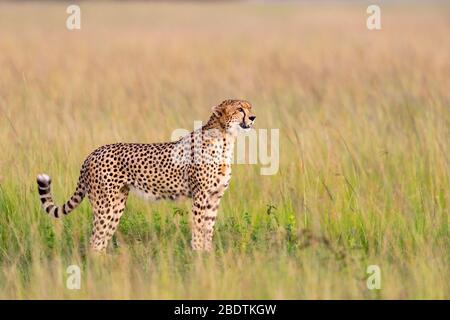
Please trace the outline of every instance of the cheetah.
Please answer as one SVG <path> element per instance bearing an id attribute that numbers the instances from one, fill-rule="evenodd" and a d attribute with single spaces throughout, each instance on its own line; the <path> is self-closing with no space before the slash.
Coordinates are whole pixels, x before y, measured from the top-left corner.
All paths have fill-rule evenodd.
<path id="1" fill-rule="evenodd" d="M 192 198 L 191 227 L 192 231 L 191 248 L 196 251 L 211 251 L 215 221 L 220 201 L 229 184 L 231 176 L 231 164 L 235 139 L 240 132 L 250 130 L 255 120 L 250 102 L 243 100 L 229 99 L 212 108 L 212 113 L 206 124 L 174 142 L 145 144 L 135 143 L 118 143 L 101 146 L 92 152 L 86 159 L 82 165 L 76 189 L 70 199 L 61 206 L 55 205 L 51 192 L 51 178 L 46 174 L 37 175 L 38 190 L 43 210 L 50 216 L 57 218 L 67 215 L 78 206 L 87 195 L 93 211 L 93 229 L 89 244 L 94 251 L 105 251 L 110 240 L 118 227 L 119 221 L 124 211 L 129 193 L 134 192 L 152 200 Z"/>

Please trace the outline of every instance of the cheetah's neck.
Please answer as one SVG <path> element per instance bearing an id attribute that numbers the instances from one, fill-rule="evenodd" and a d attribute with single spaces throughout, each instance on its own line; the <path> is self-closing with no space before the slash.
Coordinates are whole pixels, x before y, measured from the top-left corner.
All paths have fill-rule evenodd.
<path id="1" fill-rule="evenodd" d="M 233 134 L 227 132 L 223 124 L 219 121 L 218 117 L 213 114 L 209 119 L 207 123 L 201 128 L 202 134 L 202 138 L 209 141 L 208 144 L 212 143 L 220 146 L 223 164 L 231 165 L 233 156 L 234 145 L 236 138 Z"/>
<path id="2" fill-rule="evenodd" d="M 219 119 L 216 115 L 212 114 L 208 121 L 202 128 L 203 130 L 207 130 L 214 129 L 225 132 L 225 129 L 223 125 L 219 120 Z"/>

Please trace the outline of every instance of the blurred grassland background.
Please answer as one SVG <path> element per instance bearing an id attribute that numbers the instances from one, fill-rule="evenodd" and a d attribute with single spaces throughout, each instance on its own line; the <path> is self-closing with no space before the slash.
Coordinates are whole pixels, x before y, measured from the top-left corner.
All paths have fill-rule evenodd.
<path id="1" fill-rule="evenodd" d="M 450 298 L 449 166 L 450 148 L 450 6 L 443 4 L 381 4 L 382 31 L 369 31 L 366 27 L 366 3 L 357 4 L 157 3 L 81 2 L 82 30 L 69 32 L 65 26 L 67 3 L 0 3 L 0 298 L 27 299 L 129 298 L 318 299 L 407 299 Z M 40 209 L 35 182 L 35 175 L 45 171 L 53 177 L 53 196 L 60 204 L 73 192 L 82 161 L 95 147 L 112 142 L 156 142 L 169 140 L 172 131 L 177 128 L 193 129 L 193 120 L 207 120 L 212 105 L 231 97 L 250 99 L 257 117 L 257 128 L 280 128 L 280 169 L 275 176 L 260 176 L 258 165 L 234 165 L 232 182 L 221 204 L 214 242 L 217 249 L 209 255 L 198 256 L 190 251 L 189 201 L 148 203 L 131 196 L 114 243 L 107 256 L 93 256 L 87 251 L 92 215 L 87 201 L 63 220 L 51 220 Z M 81 290 L 66 289 L 66 268 L 73 263 L 82 267 Z M 366 288 L 367 265 L 379 265 L 382 277 L 381 289 L 371 291 Z"/>

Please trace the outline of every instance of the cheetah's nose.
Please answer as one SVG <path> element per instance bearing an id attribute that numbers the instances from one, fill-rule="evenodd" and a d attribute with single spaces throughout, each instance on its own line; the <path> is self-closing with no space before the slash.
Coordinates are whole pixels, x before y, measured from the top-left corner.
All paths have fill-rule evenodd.
<path id="1" fill-rule="evenodd" d="M 254 121 L 256 118 L 256 116 L 251 116 L 248 118 L 252 121 Z"/>

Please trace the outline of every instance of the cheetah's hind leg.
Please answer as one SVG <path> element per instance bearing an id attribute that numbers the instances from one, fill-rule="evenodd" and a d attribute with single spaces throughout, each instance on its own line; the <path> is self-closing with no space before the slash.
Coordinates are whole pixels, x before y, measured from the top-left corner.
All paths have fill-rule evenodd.
<path id="1" fill-rule="evenodd" d="M 129 192 L 128 188 L 123 188 L 114 193 L 114 194 L 103 197 L 103 202 L 98 200 L 90 200 L 94 211 L 94 224 L 90 244 L 91 248 L 96 251 L 105 251 L 110 240 L 116 231 L 121 217 L 124 211 Z"/>

